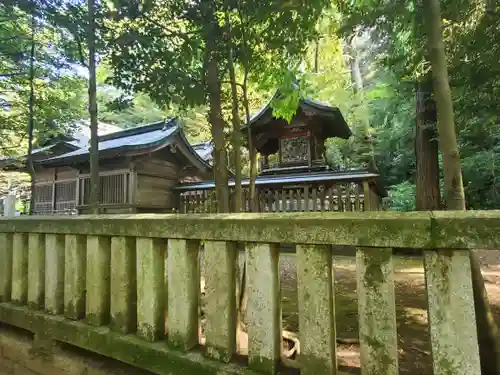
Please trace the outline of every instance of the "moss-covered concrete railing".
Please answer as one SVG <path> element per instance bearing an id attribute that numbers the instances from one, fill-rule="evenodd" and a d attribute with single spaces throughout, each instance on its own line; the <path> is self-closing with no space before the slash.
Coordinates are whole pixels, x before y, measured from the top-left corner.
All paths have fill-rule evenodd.
<path id="1" fill-rule="evenodd" d="M 0 221 L 0 322 L 15 326 L 161 374 L 238 373 L 275 373 L 279 367 L 281 351 L 281 331 L 278 264 L 278 243 L 297 243 L 299 320 L 301 349 L 299 359 L 303 374 L 332 374 L 336 372 L 336 344 L 331 245 L 357 245 L 357 257 L 361 358 L 363 374 L 398 374 L 397 334 L 393 277 L 392 247 L 411 247 L 424 249 L 434 374 L 480 375 L 480 370 L 468 252 L 471 248 L 500 249 L 500 212 L 461 212 L 404 214 L 384 213 L 241 214 L 237 215 L 146 215 L 95 217 L 18 218 Z M 244 366 L 231 361 L 235 351 L 236 289 L 236 241 L 247 242 L 249 364 Z M 206 268 L 206 345 L 202 351 L 198 347 L 199 264 L 198 257 L 199 240 L 204 241 Z M 165 341 L 165 313 L 167 309 L 167 333 Z"/>

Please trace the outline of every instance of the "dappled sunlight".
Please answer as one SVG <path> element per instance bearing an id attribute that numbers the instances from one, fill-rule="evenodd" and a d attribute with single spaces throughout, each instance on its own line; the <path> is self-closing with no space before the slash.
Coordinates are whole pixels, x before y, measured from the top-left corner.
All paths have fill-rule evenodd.
<path id="1" fill-rule="evenodd" d="M 428 325 L 428 319 L 427 310 L 417 308 L 409 307 L 404 307 L 403 309 L 405 314 L 410 317 L 417 323 L 424 325 Z"/>

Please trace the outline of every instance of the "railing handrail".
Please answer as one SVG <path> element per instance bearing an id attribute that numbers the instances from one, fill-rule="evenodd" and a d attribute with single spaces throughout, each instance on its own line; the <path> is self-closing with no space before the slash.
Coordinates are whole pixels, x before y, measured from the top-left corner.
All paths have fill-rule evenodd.
<path id="1" fill-rule="evenodd" d="M 443 211 L 402 213 L 392 212 L 359 212 L 337 213 L 325 212 L 287 213 L 193 214 L 149 214 L 115 215 L 45 216 L 6 218 L 0 219 L 0 233 L 37 233 L 115 236 L 255 242 L 277 243 L 347 245 L 370 247 L 383 247 L 431 249 L 500 249 L 500 210 L 494 211 Z"/>

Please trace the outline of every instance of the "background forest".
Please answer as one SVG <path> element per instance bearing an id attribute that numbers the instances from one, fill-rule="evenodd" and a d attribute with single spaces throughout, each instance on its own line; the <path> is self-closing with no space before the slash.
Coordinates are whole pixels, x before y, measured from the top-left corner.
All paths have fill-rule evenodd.
<path id="1" fill-rule="evenodd" d="M 249 175 L 250 165 L 248 152 L 234 137 L 235 118 L 242 122 L 270 99 L 277 88 L 288 95 L 276 105 L 276 114 L 288 117 L 299 95 L 312 97 L 341 109 L 355 135 L 348 141 L 330 140 L 327 144 L 327 159 L 333 166 L 358 167 L 374 161 L 390 193 L 389 204 L 392 209 L 405 211 L 416 209 L 415 193 L 419 182 L 425 188 L 425 180 L 416 181 L 417 157 L 422 147 L 437 147 L 436 119 L 423 31 L 423 9 L 417 0 L 383 1 L 315 1 L 307 2 L 306 11 L 297 12 L 298 2 L 277 2 L 280 9 L 274 13 L 257 2 L 233 1 L 224 13 L 208 14 L 218 20 L 219 28 L 215 31 L 203 23 L 203 6 L 199 14 L 190 14 L 189 6 L 177 1 L 96 2 L 97 104 L 99 121 L 126 128 L 178 115 L 184 120 L 186 132 L 192 142 L 210 140 L 214 134 L 210 126 L 212 112 L 208 104 L 213 93 L 200 72 L 210 66 L 202 52 L 212 41 L 223 56 L 216 56 L 222 87 L 220 99 L 225 146 L 231 170 L 239 163 L 234 147 L 241 149 L 242 175 Z M 0 7 L 0 152 L 3 156 L 25 152 L 28 148 L 31 124 L 33 128 L 33 147 L 43 146 L 53 137 L 71 133 L 82 120 L 88 120 L 88 95 L 87 2 L 48 0 L 3 1 Z M 468 209 L 500 208 L 500 130 L 499 125 L 500 101 L 500 42 L 500 15 L 481 1 L 441 1 L 445 43 Z M 187 14 L 188 23 L 166 22 L 176 14 Z M 219 31 L 221 38 L 211 41 L 203 35 Z M 433 153 L 422 151 L 419 157 L 427 157 Z M 232 88 L 233 75 L 239 90 Z M 438 166 L 442 160 L 436 152 Z M 299 90 L 289 89 L 295 83 Z"/>

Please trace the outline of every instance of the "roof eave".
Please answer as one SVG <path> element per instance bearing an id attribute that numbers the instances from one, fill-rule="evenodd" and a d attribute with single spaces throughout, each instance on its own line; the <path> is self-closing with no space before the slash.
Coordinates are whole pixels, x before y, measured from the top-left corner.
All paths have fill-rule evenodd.
<path id="1" fill-rule="evenodd" d="M 131 146 L 129 145 L 124 145 L 120 147 L 99 151 L 99 159 L 106 159 L 118 156 L 123 153 L 123 155 L 131 153 L 137 154 L 138 153 L 142 154 L 144 153 L 153 152 L 159 149 L 167 146 L 171 144 L 171 142 L 167 142 L 169 138 L 173 138 L 180 131 L 177 124 L 177 129 L 163 138 L 154 142 L 148 144 Z M 46 159 L 39 162 L 41 164 L 48 166 L 59 166 L 84 162 L 89 160 L 90 154 L 89 152 L 77 155 L 64 158 L 64 157 L 53 159 Z"/>

